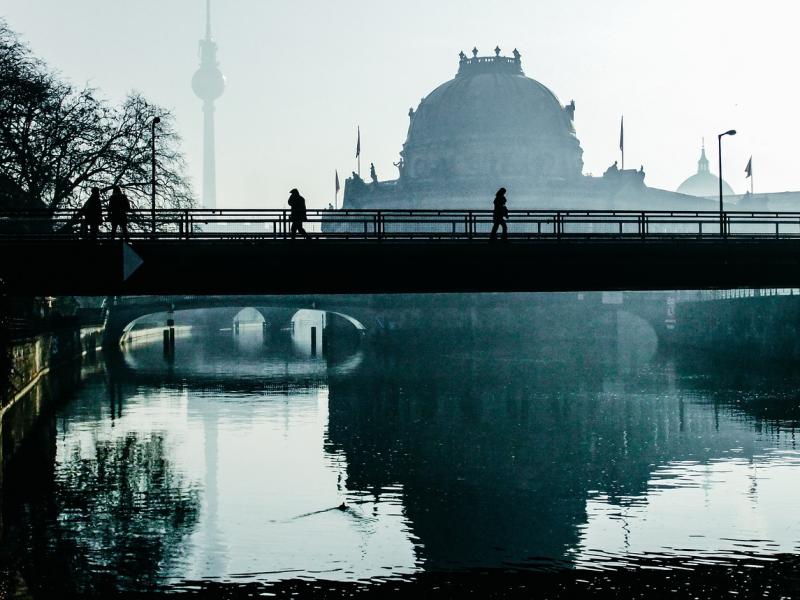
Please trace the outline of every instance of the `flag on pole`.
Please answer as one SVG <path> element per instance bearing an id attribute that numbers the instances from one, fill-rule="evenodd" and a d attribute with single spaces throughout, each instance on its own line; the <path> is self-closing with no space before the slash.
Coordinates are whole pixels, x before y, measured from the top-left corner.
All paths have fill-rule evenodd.
<path id="1" fill-rule="evenodd" d="M 357 144 L 356 151 L 356 157 L 360 157 L 361 148 L 360 141 L 360 125 L 358 128 Z"/>
<path id="2" fill-rule="evenodd" d="M 338 170 L 339 169 L 335 170 L 335 192 L 337 195 L 340 190 L 340 182 L 338 174 Z"/>
<path id="3" fill-rule="evenodd" d="M 621 119 L 620 128 L 619 149 L 624 152 L 624 115 Z"/>
<path id="4" fill-rule="evenodd" d="M 746 178 L 750 178 L 752 175 L 752 155 L 749 160 L 745 169 L 746 174 Z"/>

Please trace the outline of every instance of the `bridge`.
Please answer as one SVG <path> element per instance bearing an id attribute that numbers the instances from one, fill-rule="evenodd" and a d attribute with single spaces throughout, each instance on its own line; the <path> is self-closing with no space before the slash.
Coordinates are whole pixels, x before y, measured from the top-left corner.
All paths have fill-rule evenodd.
<path id="1" fill-rule="evenodd" d="M 109 349 L 127 342 L 129 334 L 146 317 L 168 313 L 181 322 L 180 313 L 198 309 L 216 309 L 207 325 L 217 328 L 230 327 L 236 315 L 244 308 L 251 308 L 260 313 L 269 329 L 274 333 L 288 326 L 293 315 L 302 308 L 326 312 L 325 326 L 336 330 L 388 340 L 387 336 L 422 338 L 439 335 L 459 340 L 483 333 L 491 337 L 501 335 L 507 338 L 514 332 L 527 339 L 538 336 L 536 323 L 556 322 L 564 324 L 561 329 L 601 337 L 609 326 L 604 316 L 622 310 L 647 322 L 660 340 L 667 341 L 670 318 L 669 301 L 671 293 L 620 293 L 613 303 L 605 304 L 605 294 L 530 294 L 502 293 L 480 294 L 419 294 L 413 295 L 379 294 L 296 295 L 262 296 L 255 295 L 139 296 L 112 297 L 107 299 L 104 344 Z"/>
<path id="2" fill-rule="evenodd" d="M 510 211 L 508 241 L 490 242 L 491 210 L 308 210 L 309 239 L 291 239 L 288 211 L 276 210 L 157 210 L 153 229 L 151 211 L 133 211 L 128 242 L 113 241 L 105 230 L 93 241 L 81 229 L 77 211 L 0 211 L 0 273 L 6 293 L 41 295 L 224 294 L 341 294 L 346 293 L 590 291 L 800 287 L 800 212 L 626 211 Z"/>

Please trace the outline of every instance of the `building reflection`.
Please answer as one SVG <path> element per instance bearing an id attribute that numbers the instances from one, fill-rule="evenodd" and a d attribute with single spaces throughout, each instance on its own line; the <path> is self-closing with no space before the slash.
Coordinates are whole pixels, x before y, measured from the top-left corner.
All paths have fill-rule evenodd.
<path id="1" fill-rule="evenodd" d="M 671 363 L 661 360 L 632 369 L 628 352 L 623 369 L 618 369 L 588 343 L 530 347 L 516 356 L 505 346 L 481 340 L 469 347 L 451 348 L 433 341 L 426 356 L 415 339 L 416 353 L 398 352 L 365 357 L 364 367 L 352 376 L 330 380 L 331 413 L 328 445 L 347 455 L 349 482 L 360 489 L 403 485 L 405 506 L 429 570 L 476 566 L 572 564 L 588 523 L 587 505 L 596 498 L 619 510 L 646 497 L 654 471 L 674 463 L 726 459 L 735 447 L 739 457 L 752 457 L 772 446 L 772 440 L 753 435 L 753 420 L 736 418 L 731 407 L 711 400 L 716 392 L 685 385 Z"/>

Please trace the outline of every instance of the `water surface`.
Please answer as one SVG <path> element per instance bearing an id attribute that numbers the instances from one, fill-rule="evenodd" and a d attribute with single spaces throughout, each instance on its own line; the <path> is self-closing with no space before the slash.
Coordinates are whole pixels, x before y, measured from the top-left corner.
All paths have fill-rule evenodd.
<path id="1" fill-rule="evenodd" d="M 164 358 L 160 343 L 135 344 L 122 358 L 88 367 L 82 387 L 60 405 L 42 433 L 47 443 L 20 459 L 5 480 L 5 548 L 32 589 L 70 589 L 74 591 L 192 589 L 203 582 L 272 584 L 285 580 L 378 583 L 432 574 L 503 568 L 536 573 L 648 568 L 661 560 L 690 570 L 709 565 L 760 565 L 800 552 L 800 455 L 796 442 L 798 375 L 772 370 L 760 376 L 709 361 L 682 362 L 651 350 L 615 355 L 563 341 L 559 347 L 493 344 L 490 340 L 413 341 L 413 347 L 364 343 L 311 355 L 307 330 L 300 325 L 293 336 L 265 337 L 259 327 L 179 338 L 175 358 Z M 30 485 L 14 486 L 14 479 L 24 477 Z"/>

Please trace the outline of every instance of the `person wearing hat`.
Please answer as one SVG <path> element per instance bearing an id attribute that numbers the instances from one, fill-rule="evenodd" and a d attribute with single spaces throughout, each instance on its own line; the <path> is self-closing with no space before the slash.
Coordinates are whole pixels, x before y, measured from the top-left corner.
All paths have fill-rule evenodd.
<path id="1" fill-rule="evenodd" d="M 290 191 L 290 195 L 288 202 L 291 210 L 289 218 L 291 225 L 291 238 L 295 239 L 296 233 L 299 232 L 307 239 L 310 237 L 303 227 L 303 222 L 307 219 L 305 199 L 301 196 L 296 188 Z"/>

